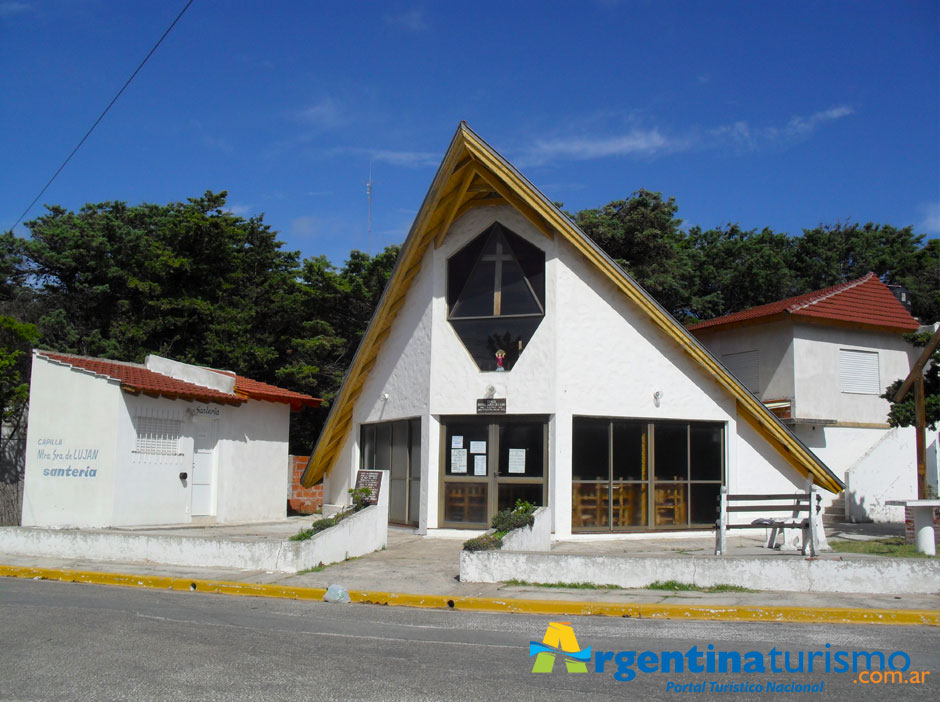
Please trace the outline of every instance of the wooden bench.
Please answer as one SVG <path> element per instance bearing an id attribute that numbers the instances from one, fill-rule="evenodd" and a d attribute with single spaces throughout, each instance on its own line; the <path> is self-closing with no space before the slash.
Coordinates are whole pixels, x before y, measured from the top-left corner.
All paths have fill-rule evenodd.
<path id="1" fill-rule="evenodd" d="M 818 521 L 817 516 L 821 510 L 821 496 L 813 485 L 808 492 L 791 494 L 729 494 L 724 486 L 720 489 L 718 512 L 719 516 L 716 522 L 716 540 L 715 555 L 721 555 L 725 553 L 726 532 L 731 529 L 769 529 L 769 534 L 765 547 L 774 548 L 777 536 L 784 529 L 800 529 L 802 534 L 801 553 L 805 556 L 808 548 L 811 556 L 816 557 L 818 539 L 816 531 Z M 789 517 L 774 516 L 758 518 L 744 524 L 729 524 L 729 514 L 746 512 L 755 513 L 768 513 L 791 512 Z"/>

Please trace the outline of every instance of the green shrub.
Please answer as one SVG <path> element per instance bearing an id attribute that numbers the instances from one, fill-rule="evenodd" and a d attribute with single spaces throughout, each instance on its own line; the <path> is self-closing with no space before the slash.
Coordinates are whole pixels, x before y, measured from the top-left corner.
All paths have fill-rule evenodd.
<path id="1" fill-rule="evenodd" d="M 296 534 L 290 537 L 289 540 L 296 541 L 301 541 L 309 539 L 316 534 L 339 523 L 342 517 L 341 513 L 335 516 L 320 519 L 313 522 L 310 527 L 306 529 L 302 529 Z"/>
<path id="2" fill-rule="evenodd" d="M 500 549 L 502 545 L 502 534 L 496 533 L 487 533 L 480 536 L 465 541 L 463 545 L 463 550 L 470 551 L 479 551 Z"/>
<path id="3" fill-rule="evenodd" d="M 534 524 L 534 512 L 537 507 L 531 503 L 520 500 L 517 500 L 516 506 L 499 511 L 493 518 L 491 524 L 492 528 L 498 531 L 507 532 Z"/>
<path id="4" fill-rule="evenodd" d="M 320 519 L 313 522 L 310 527 L 306 529 L 302 529 L 296 534 L 290 537 L 289 540 L 296 541 L 300 541 L 307 540 L 319 532 L 336 525 L 345 518 L 369 506 L 365 501 L 370 496 L 370 490 L 367 488 L 349 489 L 348 491 L 352 500 L 352 505 L 330 517 Z"/>

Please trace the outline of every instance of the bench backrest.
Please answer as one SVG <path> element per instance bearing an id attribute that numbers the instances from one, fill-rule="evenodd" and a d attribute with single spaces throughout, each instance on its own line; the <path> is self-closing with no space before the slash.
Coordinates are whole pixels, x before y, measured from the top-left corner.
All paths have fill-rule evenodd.
<path id="1" fill-rule="evenodd" d="M 811 493 L 798 493 L 794 494 L 766 494 L 762 495 L 748 494 L 725 494 L 727 512 L 759 512 L 788 511 L 796 513 L 805 512 L 809 515 L 812 498 Z M 821 498 L 817 494 L 817 512 L 822 508 L 818 503 Z"/>

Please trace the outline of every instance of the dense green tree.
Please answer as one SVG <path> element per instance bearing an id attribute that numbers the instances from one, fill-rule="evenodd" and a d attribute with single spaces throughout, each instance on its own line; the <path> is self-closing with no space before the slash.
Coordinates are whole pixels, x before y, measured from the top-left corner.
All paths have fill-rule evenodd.
<path id="1" fill-rule="evenodd" d="M 22 242 L 22 254 L 34 285 L 41 293 L 37 321 L 44 344 L 63 351 L 136 361 L 151 352 L 183 360 L 234 368 L 244 372 L 264 375 L 273 361 L 286 350 L 286 340 L 299 293 L 297 289 L 298 253 L 281 251 L 276 235 L 259 217 L 246 220 L 224 210 L 226 193 L 209 193 L 181 204 L 129 206 L 119 201 L 86 206 L 77 213 L 54 207 L 45 215 L 28 223 L 32 237 Z"/>
<path id="2" fill-rule="evenodd" d="M 275 373 L 280 383 L 324 399 L 322 408 L 293 418 L 292 436 L 312 438 L 305 450 L 311 449 L 368 325 L 377 306 L 398 256 L 399 246 L 390 246 L 374 257 L 354 250 L 342 269 L 337 269 L 323 256 L 304 260 L 301 278 L 304 313 L 291 344 L 289 360 Z"/>
<path id="3" fill-rule="evenodd" d="M 792 269 L 793 243 L 789 237 L 766 228 L 762 230 L 744 230 L 735 224 L 729 224 L 726 228 L 703 231 L 697 227 L 690 228 L 685 241 L 686 256 L 689 260 L 687 282 L 689 304 L 682 321 L 692 321 L 711 318 L 774 301 L 793 295 L 798 288 Z"/>
<path id="4" fill-rule="evenodd" d="M 39 336 L 34 325 L 20 322 L 6 315 L 0 315 L 0 411 L 2 418 L 0 429 L 0 526 L 18 525 L 21 511 L 21 486 L 24 466 L 25 448 L 25 427 L 29 393 L 30 349 Z"/>

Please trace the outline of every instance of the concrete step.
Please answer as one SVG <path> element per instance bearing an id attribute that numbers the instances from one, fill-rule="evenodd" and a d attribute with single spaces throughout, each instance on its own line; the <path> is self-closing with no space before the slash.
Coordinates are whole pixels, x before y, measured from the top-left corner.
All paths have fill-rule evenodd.
<path id="1" fill-rule="evenodd" d="M 845 500 L 844 495 L 841 495 L 829 505 L 823 509 L 823 521 L 824 525 L 840 523 L 846 521 L 845 510 Z"/>

